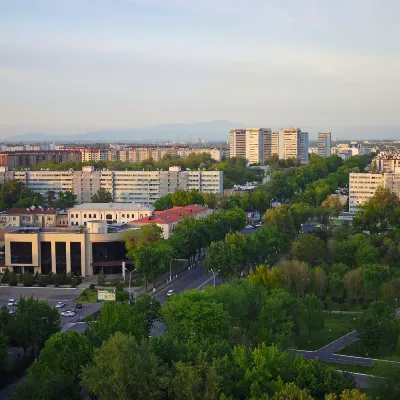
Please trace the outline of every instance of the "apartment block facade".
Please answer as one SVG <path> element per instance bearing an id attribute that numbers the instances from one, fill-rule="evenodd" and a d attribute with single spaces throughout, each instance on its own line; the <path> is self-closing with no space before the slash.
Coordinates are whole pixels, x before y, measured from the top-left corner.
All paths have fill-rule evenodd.
<path id="1" fill-rule="evenodd" d="M 49 191 L 59 192 L 72 191 L 77 195 L 78 203 L 89 203 L 93 195 L 102 187 L 112 194 L 114 202 L 137 203 L 151 205 L 159 198 L 169 193 L 173 193 L 178 190 L 196 190 L 209 193 L 223 193 L 223 171 L 181 171 L 180 167 L 172 167 L 167 171 L 111 171 L 105 170 L 97 171 L 92 167 L 83 167 L 81 171 L 10 171 L 5 167 L 0 167 L 0 183 L 10 180 L 16 180 L 22 182 L 31 190 L 44 196 Z"/>
<path id="2" fill-rule="evenodd" d="M 294 158 L 299 159 L 303 163 L 308 163 L 308 132 L 302 132 L 300 128 L 292 128 L 281 128 L 279 131 L 278 147 L 278 151 L 279 159 L 283 159 Z"/>
<path id="3" fill-rule="evenodd" d="M 372 164 L 376 170 L 376 171 L 381 172 L 393 172 L 398 168 L 400 167 L 400 152 L 381 152 L 380 154 L 373 158 Z"/>
<path id="4" fill-rule="evenodd" d="M 235 129 L 230 131 L 230 157 L 232 158 L 237 157 L 242 158 L 246 158 L 246 130 L 244 129 Z"/>
<path id="5" fill-rule="evenodd" d="M 396 195 L 400 197 L 400 169 L 396 169 L 395 172 L 373 173 L 350 173 L 349 182 L 349 212 L 352 213 L 359 211 L 361 206 L 370 198 L 375 194 L 376 190 L 380 187 L 393 191 Z"/>
<path id="6" fill-rule="evenodd" d="M 318 148 L 318 155 L 325 158 L 330 156 L 331 154 L 331 132 L 318 132 L 318 140 L 317 144 Z"/>
<path id="7" fill-rule="evenodd" d="M 57 164 L 71 162 L 82 162 L 82 157 L 81 152 L 72 148 L 71 150 L 37 151 L 27 151 L 5 152 L 0 152 L 0 166 L 5 166 L 12 169 L 23 167 L 28 168 L 44 161 L 50 161 Z"/>

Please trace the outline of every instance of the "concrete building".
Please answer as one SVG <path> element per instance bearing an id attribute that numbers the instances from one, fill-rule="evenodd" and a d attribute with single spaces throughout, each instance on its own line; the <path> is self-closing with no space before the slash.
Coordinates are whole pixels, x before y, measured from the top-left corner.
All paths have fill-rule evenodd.
<path id="1" fill-rule="evenodd" d="M 128 203 L 85 203 L 76 206 L 68 210 L 68 226 L 86 226 L 89 221 L 95 220 L 99 220 L 109 223 L 107 224 L 119 223 L 125 224 L 133 220 L 145 218 L 152 216 L 154 212 L 154 207 L 146 206 L 142 204 Z"/>
<path id="2" fill-rule="evenodd" d="M 318 155 L 325 158 L 331 156 L 331 132 L 318 132 L 318 145 L 317 143 L 318 149 Z"/>
<path id="3" fill-rule="evenodd" d="M 308 132 L 302 132 L 300 128 L 281 128 L 279 131 L 278 147 L 278 151 L 279 159 L 283 159 L 294 158 L 299 159 L 303 164 L 308 162 Z"/>
<path id="4" fill-rule="evenodd" d="M 118 226 L 109 225 L 103 221 L 89 221 L 85 229 L 28 228 L 18 228 L 4 233 L 5 249 L 5 264 L 17 273 L 28 271 L 32 273 L 40 273 L 47 274 L 51 271 L 55 273 L 78 273 L 83 277 L 99 273 L 112 274 L 122 274 L 122 263 L 131 263 L 126 258 L 126 252 L 122 237 L 123 232 L 130 230 L 124 225 L 118 224 Z"/>
<path id="5" fill-rule="evenodd" d="M 230 158 L 238 157 L 242 158 L 246 158 L 246 130 L 244 129 L 235 129 L 230 131 Z"/>
<path id="6" fill-rule="evenodd" d="M 33 206 L 29 208 L 11 208 L 4 212 L 0 213 L 0 223 L 1 227 L 10 226 L 33 227 L 56 227 L 57 223 L 56 214 L 57 216 L 56 210 L 52 208 L 48 208 L 36 207 Z"/>
<path id="7" fill-rule="evenodd" d="M 101 188 L 108 190 L 113 195 L 113 202 L 136 203 L 151 205 L 159 198 L 169 193 L 173 193 L 177 190 L 196 190 L 209 193 L 223 193 L 223 171 L 181 171 L 181 167 L 172 167 L 167 171 L 111 171 L 105 170 L 97 171 L 92 167 L 83 167 L 81 171 L 10 171 L 5 167 L 0 167 L 0 183 L 10 180 L 16 180 L 22 182 L 31 190 L 44 196 L 49 191 L 59 192 L 72 191 L 77 195 L 78 203 L 89 203 L 93 195 Z"/>
<path id="8" fill-rule="evenodd" d="M 82 157 L 80 152 L 74 149 L 68 150 L 61 150 L 47 151 L 37 150 L 8 152 L 8 151 L 0 153 L 0 166 L 5 166 L 11 169 L 23 167 L 31 167 L 39 163 L 39 162 L 48 161 L 58 164 L 70 162 L 82 162 Z"/>
<path id="9" fill-rule="evenodd" d="M 168 210 L 157 212 L 155 214 L 148 217 L 142 218 L 132 221 L 130 225 L 134 226 L 139 227 L 143 225 L 155 224 L 160 227 L 163 231 L 163 236 L 166 240 L 170 237 L 176 224 L 180 221 L 185 217 L 189 217 L 194 218 L 198 220 L 204 218 L 205 218 L 215 212 L 215 210 L 195 205 L 189 205 L 185 207 L 174 207 Z"/>
<path id="10" fill-rule="evenodd" d="M 266 151 L 271 156 L 272 137 L 272 133 L 270 129 L 260 128 L 247 128 L 246 131 L 246 158 L 250 164 L 263 163 L 266 158 L 264 154 Z"/>
<path id="11" fill-rule="evenodd" d="M 398 196 L 400 196 L 400 169 L 393 173 L 350 173 L 349 182 L 349 212 L 352 213 L 359 211 L 361 206 L 370 198 L 375 194 L 376 190 L 380 187 L 391 190 Z"/>
<path id="12" fill-rule="evenodd" d="M 393 172 L 398 168 L 400 167 L 400 152 L 381 152 L 380 154 L 373 158 L 372 165 L 376 170 L 378 172 Z"/>
<path id="13" fill-rule="evenodd" d="M 343 158 L 355 156 L 360 156 L 371 153 L 371 149 L 369 148 L 364 147 L 361 143 L 356 142 L 352 142 L 349 144 L 343 143 L 339 144 L 331 149 L 331 153 L 333 154 L 337 154 L 339 156 Z"/>

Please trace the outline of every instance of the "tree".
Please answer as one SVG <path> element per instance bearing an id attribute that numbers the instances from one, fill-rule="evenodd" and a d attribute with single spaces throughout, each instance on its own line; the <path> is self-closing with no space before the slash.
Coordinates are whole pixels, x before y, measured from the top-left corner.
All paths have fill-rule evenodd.
<path id="1" fill-rule="evenodd" d="M 282 271 L 278 268 L 273 268 L 271 269 L 269 265 L 256 266 L 255 270 L 250 270 L 249 280 L 254 283 L 259 284 L 265 287 L 270 290 L 274 289 L 283 288 L 282 275 Z"/>
<path id="2" fill-rule="evenodd" d="M 146 293 L 145 293 L 136 300 L 134 308 L 136 313 L 142 315 L 147 325 L 148 332 L 150 332 L 151 328 L 153 324 L 161 315 L 161 305 L 159 301 L 154 297 Z"/>
<path id="3" fill-rule="evenodd" d="M 255 209 L 260 212 L 261 216 L 262 215 L 266 212 L 270 205 L 272 198 L 272 196 L 265 190 L 263 190 L 258 188 L 254 190 L 252 197 L 253 204 Z"/>
<path id="4" fill-rule="evenodd" d="M 322 296 L 326 289 L 327 283 L 327 279 L 325 271 L 322 267 L 316 267 L 314 271 L 314 283 L 317 291 L 317 295 L 320 297 Z"/>
<path id="5" fill-rule="evenodd" d="M 355 326 L 357 331 L 357 335 L 360 341 L 366 350 L 366 352 L 372 352 L 378 349 L 384 338 L 386 342 L 391 340 L 393 341 L 397 340 L 397 336 L 392 335 L 397 331 L 394 327 L 395 323 L 395 310 L 387 306 L 384 302 L 379 301 L 371 303 L 370 308 L 362 312 L 360 316 L 355 321 Z"/>
<path id="6" fill-rule="evenodd" d="M 201 340 L 220 337 L 224 337 L 230 334 L 230 319 L 229 315 L 224 309 L 223 305 L 214 301 L 200 298 L 196 298 L 198 293 L 191 291 L 187 291 L 180 295 L 171 298 L 162 310 L 163 318 L 170 334 L 180 340 L 188 340 L 192 338 L 196 340 Z"/>
<path id="7" fill-rule="evenodd" d="M 95 193 L 94 193 L 91 199 L 91 202 L 94 203 L 109 203 L 113 202 L 113 198 L 111 193 L 106 189 L 105 188 L 101 188 Z"/>
<path id="8" fill-rule="evenodd" d="M 71 207 L 73 207 L 77 202 L 77 197 L 73 192 L 69 191 L 61 191 L 58 193 L 58 197 L 54 202 L 54 207 L 60 209 L 65 209 Z"/>
<path id="9" fill-rule="evenodd" d="M 273 400 L 313 400 L 313 397 L 308 393 L 310 392 L 306 389 L 301 389 L 292 382 L 293 383 L 288 383 L 284 386 L 283 386 L 282 390 L 276 393 L 272 399 Z"/>
<path id="10" fill-rule="evenodd" d="M 282 277 L 284 285 L 288 291 L 295 294 L 298 298 L 303 296 L 308 286 L 309 288 L 311 277 L 311 270 L 308 264 L 295 260 L 283 262 L 279 267 L 282 273 Z"/>
<path id="11" fill-rule="evenodd" d="M 343 209 L 343 206 L 340 200 L 340 195 L 332 194 L 327 197 L 325 201 L 322 202 L 322 207 L 323 207 L 331 211 L 333 215 L 338 216 Z"/>
<path id="12" fill-rule="evenodd" d="M 155 209 L 155 210 L 160 211 L 166 210 L 171 208 L 173 207 L 172 196 L 169 192 L 168 194 L 155 201 L 153 205 Z"/>
<path id="13" fill-rule="evenodd" d="M 71 331 L 67 331 L 63 333 L 58 332 L 50 337 L 41 351 L 37 362 L 32 367 L 32 373 L 36 373 L 36 369 L 40 369 L 41 373 L 45 371 L 50 373 L 55 372 L 69 377 L 69 379 L 75 380 L 81 372 L 81 368 L 91 359 L 91 351 L 87 337 L 77 332 Z"/>
<path id="14" fill-rule="evenodd" d="M 304 234 L 297 240 L 292 244 L 291 251 L 294 257 L 300 261 L 306 262 L 312 264 L 310 265 L 315 265 L 322 261 L 326 260 L 328 251 L 325 242 L 315 236 L 311 234 Z"/>
<path id="15" fill-rule="evenodd" d="M 270 226 L 278 228 L 282 232 L 288 237 L 292 237 L 296 234 L 295 229 L 293 218 L 287 206 L 279 206 L 275 208 L 270 210 L 265 213 L 264 219 L 264 223 L 266 226 Z"/>
<path id="16" fill-rule="evenodd" d="M 364 283 L 363 278 L 364 277 L 363 270 L 362 268 L 356 268 L 358 269 L 351 270 L 347 272 L 344 276 L 344 284 L 347 290 L 348 295 L 351 299 L 355 299 L 360 296 L 362 292 L 364 287 Z"/>
<path id="17" fill-rule="evenodd" d="M 51 190 L 50 190 L 46 192 L 46 196 L 47 206 L 51 208 L 52 207 L 53 207 L 55 199 L 56 199 L 56 195 L 55 191 Z"/>
<path id="18" fill-rule="evenodd" d="M 48 303 L 40 302 L 30 297 L 28 299 L 21 297 L 19 300 L 19 304 L 18 309 L 10 323 L 9 330 L 12 344 L 22 347 L 24 351 L 30 347 L 32 347 L 36 356 L 38 351 L 44 344 L 49 337 L 60 330 L 60 316 L 57 310 L 49 306 Z"/>
<path id="19" fill-rule="evenodd" d="M 343 391 L 338 397 L 334 394 L 330 394 L 325 397 L 325 400 L 371 400 L 367 395 L 361 392 L 357 389 L 350 389 Z"/>
<path id="20" fill-rule="evenodd" d="M 8 340 L 4 333 L 0 330 L 0 373 L 3 373 L 7 371 L 8 365 Z M 1 326 L 0 324 L 0 328 L 2 328 Z"/>
<path id="21" fill-rule="evenodd" d="M 140 226 L 140 230 L 135 230 L 124 232 L 121 238 L 125 242 L 125 246 L 127 250 L 127 256 L 132 260 L 132 256 L 131 252 L 138 246 L 151 244 L 158 241 L 162 239 L 162 229 L 154 224 Z"/>
<path id="22" fill-rule="evenodd" d="M 95 350 L 92 362 L 85 367 L 82 374 L 82 384 L 88 388 L 90 392 L 103 399 L 113 399 L 128 400 L 132 399 L 145 400 L 156 398 L 159 393 L 160 383 L 158 373 L 159 361 L 149 349 L 148 342 L 144 339 L 139 345 L 133 337 L 117 332 L 102 344 L 100 348 Z"/>
<path id="23" fill-rule="evenodd" d="M 363 277 L 365 289 L 368 295 L 375 297 L 376 301 L 381 289 L 381 285 L 389 279 L 389 272 L 388 268 L 378 264 L 370 264 L 364 266 L 363 271 Z"/>
<path id="24" fill-rule="evenodd" d="M 16 285 L 18 284 L 17 277 L 14 271 L 11 271 L 10 275 L 9 276 L 8 282 L 9 286 L 18 286 Z"/>
<path id="25" fill-rule="evenodd" d="M 133 249 L 131 255 L 135 266 L 144 276 L 146 283 L 146 291 L 147 289 L 147 283 L 150 278 L 153 282 L 153 286 L 155 289 L 156 280 L 160 273 L 166 270 L 172 261 L 173 257 L 173 248 L 166 242 L 161 240 L 147 245 L 140 245 Z"/>
<path id="26" fill-rule="evenodd" d="M 302 321 L 306 327 L 308 331 L 310 339 L 312 333 L 321 330 L 324 326 L 324 306 L 322 302 L 313 294 L 306 294 L 304 298 L 301 301 L 301 315 Z"/>
<path id="27" fill-rule="evenodd" d="M 398 362 L 376 361 L 373 366 L 373 374 L 377 376 L 383 377 L 385 379 L 379 379 L 373 383 L 378 386 L 380 398 L 387 400 L 396 400 L 400 398 L 400 384 L 399 380 L 400 372 L 400 366 Z"/>
<path id="28" fill-rule="evenodd" d="M 1 283 L 4 284 L 8 284 L 10 275 L 10 272 L 8 268 L 6 268 L 1 278 Z"/>
<path id="29" fill-rule="evenodd" d="M 85 333 L 89 340 L 89 342 L 92 346 L 97 347 L 101 345 L 101 343 L 108 339 L 117 332 L 120 332 L 125 334 L 134 336 L 138 341 L 143 337 L 148 337 L 148 322 L 144 320 L 144 316 L 136 311 L 128 302 L 115 304 L 114 303 L 106 302 L 100 311 L 100 313 L 96 320 L 92 317 L 88 317 Z"/>
<path id="30" fill-rule="evenodd" d="M 22 282 L 24 287 L 29 287 L 33 285 L 34 281 L 34 276 L 28 271 L 26 271 L 23 275 Z"/>

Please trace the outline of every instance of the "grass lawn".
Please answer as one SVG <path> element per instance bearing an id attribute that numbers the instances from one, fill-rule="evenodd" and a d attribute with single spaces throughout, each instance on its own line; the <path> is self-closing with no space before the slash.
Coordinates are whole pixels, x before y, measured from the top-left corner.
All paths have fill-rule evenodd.
<path id="1" fill-rule="evenodd" d="M 355 329 L 353 327 L 354 315 L 340 314 L 326 314 L 324 328 L 320 331 L 312 333 L 311 338 L 309 338 L 307 329 L 303 326 L 299 337 L 295 337 L 294 342 L 296 348 L 304 350 L 317 350 L 350 332 Z"/>
<path id="2" fill-rule="evenodd" d="M 347 364 L 332 363 L 328 362 L 322 362 L 321 360 L 321 363 L 325 364 L 334 368 L 338 370 L 357 373 L 365 374 L 370 375 L 374 375 L 372 372 L 372 367 L 363 366 L 359 365 Z"/>
<path id="3" fill-rule="evenodd" d="M 362 357 L 367 357 L 379 359 L 385 359 L 389 358 L 393 360 L 397 357 L 394 356 L 396 351 L 396 345 L 390 345 L 386 343 L 382 343 L 378 350 L 368 352 L 368 356 L 365 349 L 361 342 L 358 341 L 342 349 L 339 353 L 340 354 L 355 356 Z M 400 357 L 396 358 L 400 361 Z"/>
<path id="4" fill-rule="evenodd" d="M 97 291 L 98 290 L 94 289 L 86 288 L 81 294 L 75 301 L 77 303 L 95 303 L 99 300 L 96 299 L 98 298 Z"/>

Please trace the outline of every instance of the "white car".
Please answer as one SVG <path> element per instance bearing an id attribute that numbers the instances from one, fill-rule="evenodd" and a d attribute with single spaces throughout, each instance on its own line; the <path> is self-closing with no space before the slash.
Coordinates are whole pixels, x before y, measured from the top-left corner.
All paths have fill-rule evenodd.
<path id="1" fill-rule="evenodd" d="M 15 314 L 15 311 L 11 310 L 9 312 L 10 316 L 11 315 Z"/>
<path id="2" fill-rule="evenodd" d="M 66 310 L 62 312 L 61 315 L 61 316 L 66 317 L 73 317 L 77 314 L 76 313 L 70 310 Z"/>
<path id="3" fill-rule="evenodd" d="M 170 297 L 175 294 L 174 290 L 172 289 L 170 290 L 168 290 L 167 295 L 169 297 Z"/>
<path id="4" fill-rule="evenodd" d="M 15 301 L 15 299 L 11 298 L 9 299 L 8 300 L 9 303 L 14 303 Z"/>
<path id="5" fill-rule="evenodd" d="M 16 302 L 12 301 L 9 300 L 8 302 L 8 306 L 13 306 L 16 304 L 14 303 Z"/>
<path id="6" fill-rule="evenodd" d="M 252 225 L 248 225 L 244 228 L 249 229 L 253 228 L 253 226 Z"/>
<path id="7" fill-rule="evenodd" d="M 56 306 L 54 307 L 58 308 L 62 308 L 66 305 L 65 304 L 64 302 L 57 302 Z"/>

